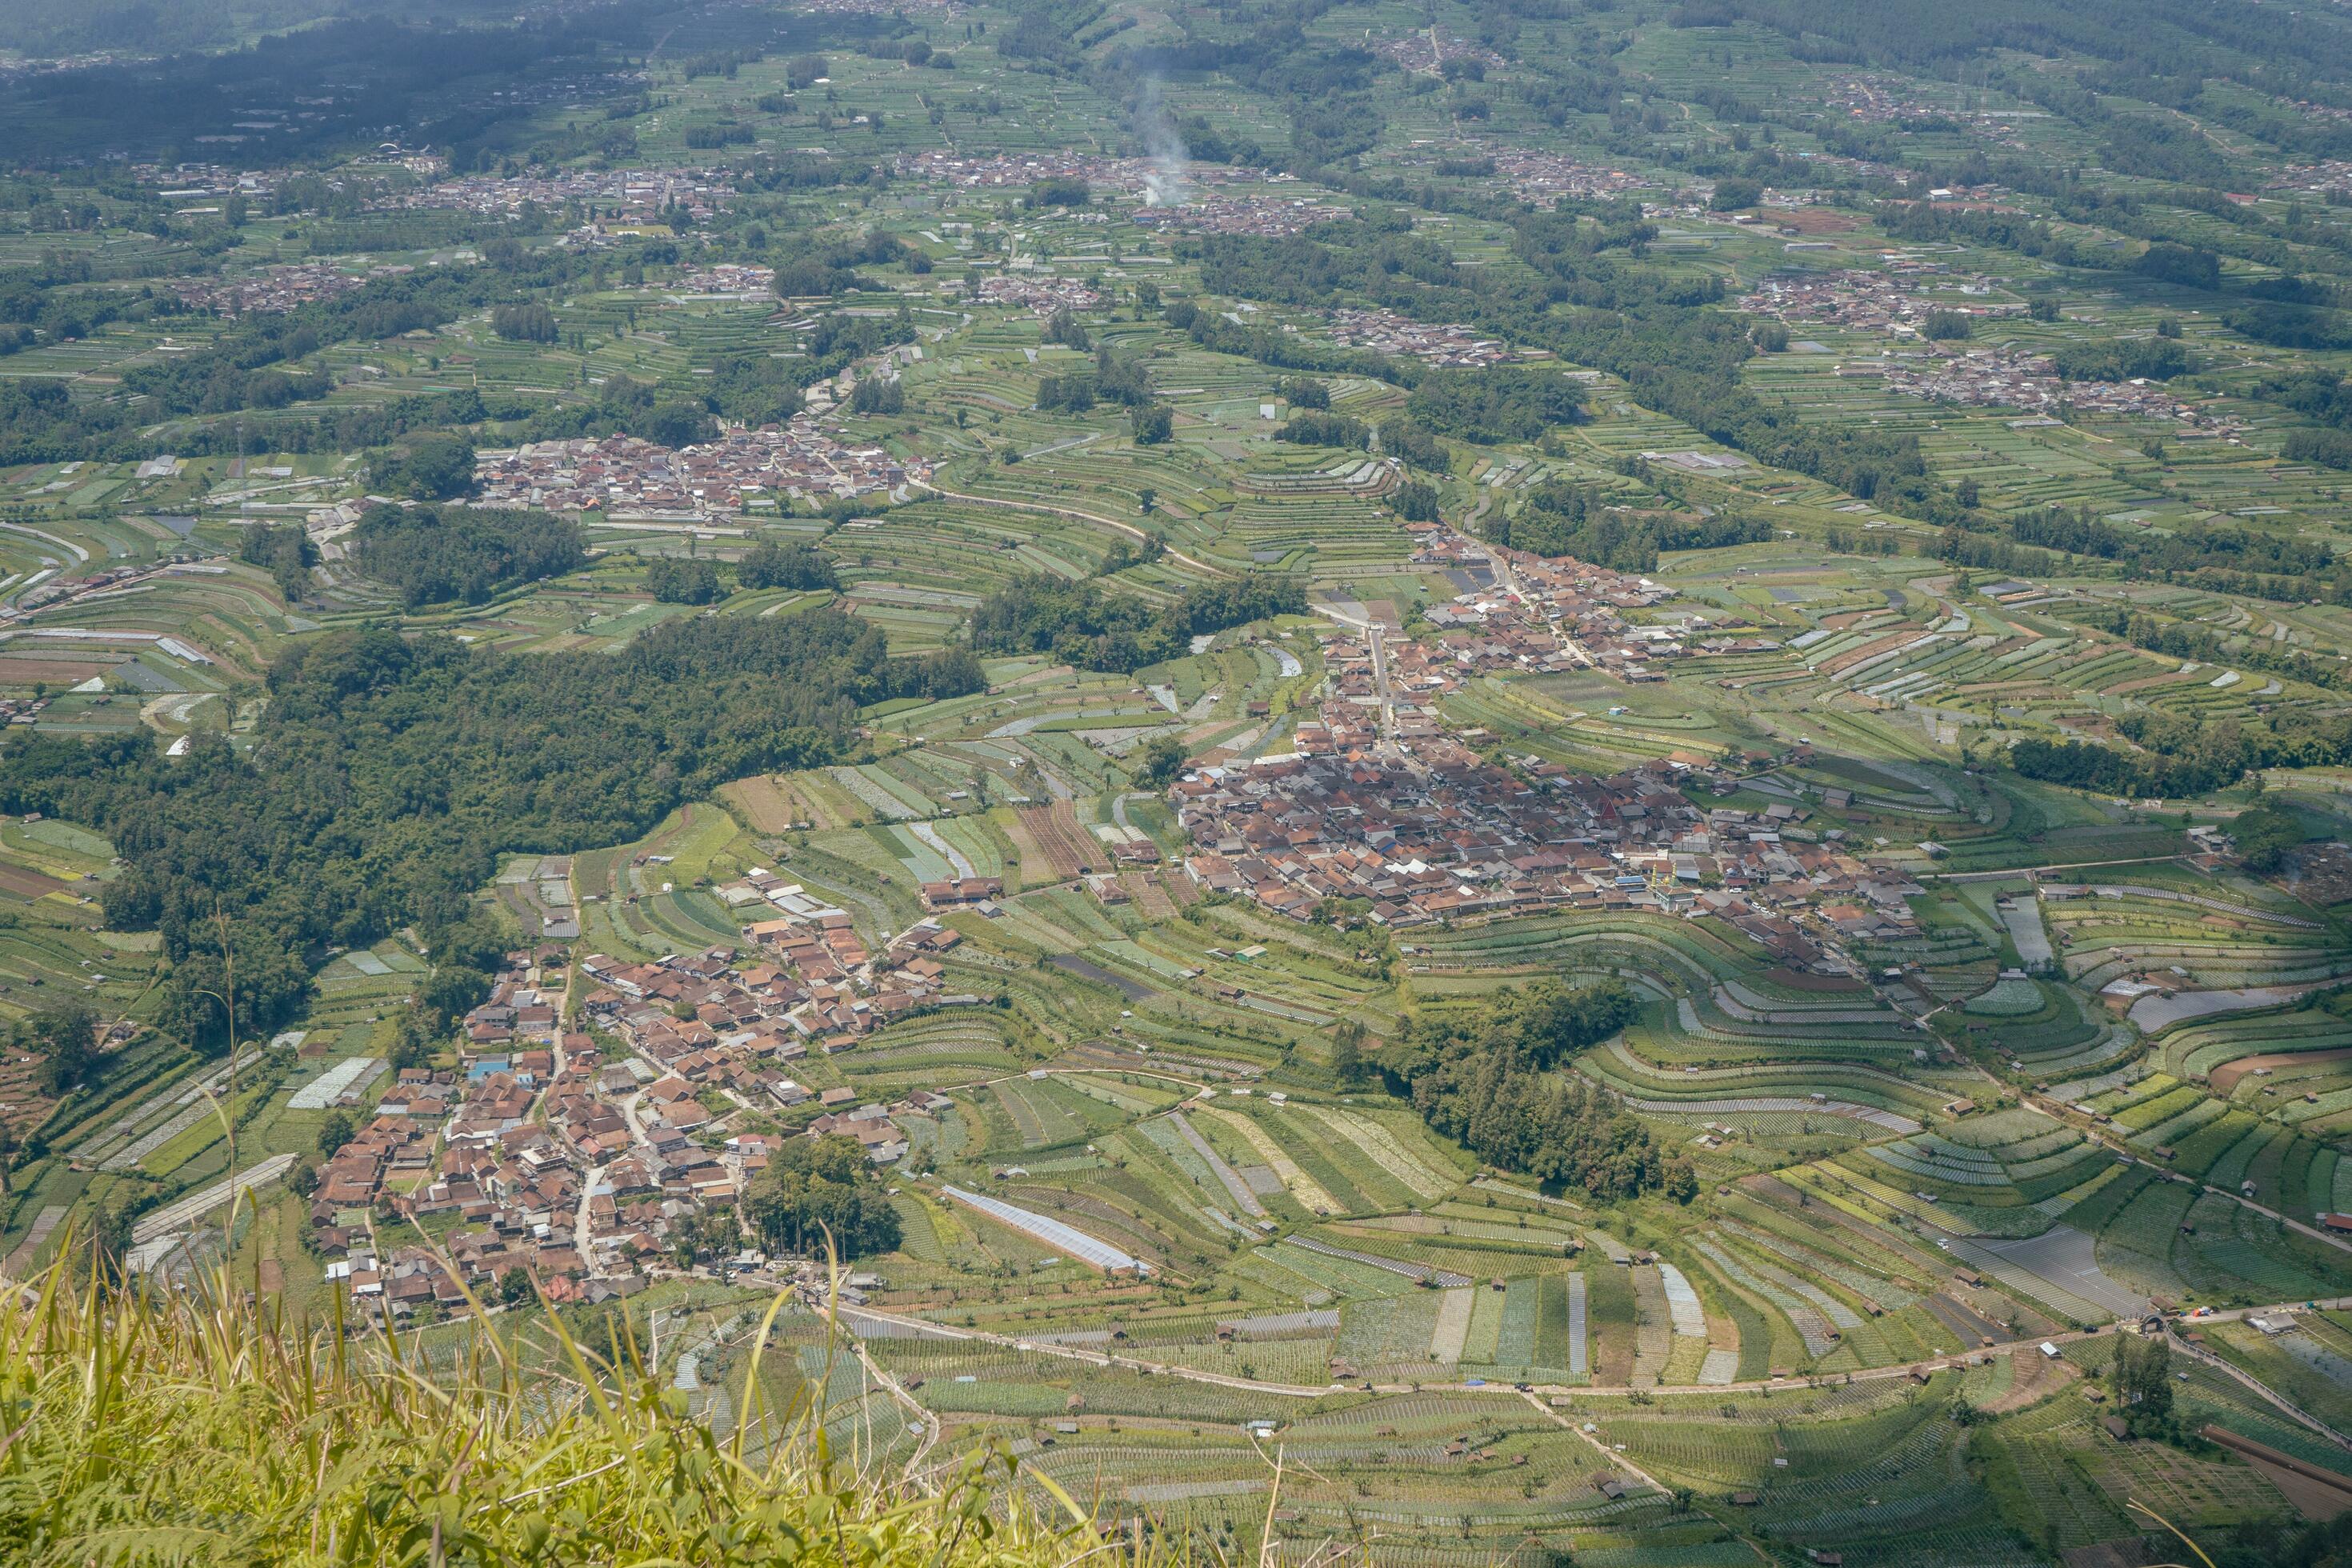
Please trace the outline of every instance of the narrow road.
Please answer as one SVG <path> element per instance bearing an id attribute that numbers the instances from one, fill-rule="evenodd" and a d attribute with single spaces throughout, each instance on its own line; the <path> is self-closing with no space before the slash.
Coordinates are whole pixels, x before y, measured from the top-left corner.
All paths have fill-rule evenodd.
<path id="1" fill-rule="evenodd" d="M 2079 1121 L 2064 1113 L 2072 1107 L 2054 1106 L 2041 1096 L 2029 1092 L 2020 1096 L 2020 1103 L 2025 1108 L 2059 1121 L 2116 1154 L 2132 1159 L 2157 1172 L 2160 1179 L 2192 1187 L 2203 1194 L 2223 1197 L 2303 1236 L 2342 1251 L 2352 1252 L 2352 1241 L 2305 1223 L 2235 1192 L 2166 1170 L 2109 1136 L 2084 1117 Z M 2230 1319 L 2233 1314 L 2216 1313 L 2211 1318 Z M 2250 1309 L 2257 1313 L 2266 1309 Z"/>
<path id="2" fill-rule="evenodd" d="M 987 1344 L 1108 1368 L 1124 1368 L 1279 1398 L 1309 1399 L 1323 1397 L 1339 1388 L 1367 1388 L 1376 1393 L 1490 1396 L 1502 1389 L 1491 1384 L 1474 1388 L 1454 1382 L 1363 1384 L 1361 1380 L 1309 1386 L 1267 1382 L 1088 1349 L 1020 1338 L 975 1328 L 955 1327 L 916 1316 L 872 1308 L 840 1305 L 831 1309 L 838 1320 L 866 1320 L 913 1329 L 924 1336 Z M 1807 1378 L 1782 1378 L 1714 1384 L 1659 1385 L 1653 1387 L 1532 1384 L 1517 1392 L 1531 1398 L 1565 1394 L 1581 1399 L 1666 1394 L 1720 1394 L 1803 1387 Z M 2075 1331 L 2022 1338 L 1966 1352 L 1967 1356 L 1995 1355 L 2051 1344 L 2064 1345 L 2115 1333 L 2109 1331 Z M 1914 1366 L 1932 1362 L 1948 1363 L 1962 1357 L 1937 1357 L 1833 1374 L 1837 1382 L 1867 1382 L 1908 1377 Z M 2301 1310 L 2303 1301 L 2216 1314 L 2203 1322 L 2263 1312 Z M 828 1305 L 812 1287 L 802 1287 L 803 1300 L 814 1310 L 825 1312 Z"/>
<path id="3" fill-rule="evenodd" d="M 1383 629 L 1368 616 L 1354 618 L 1328 604 L 1316 604 L 1310 606 L 1313 610 L 1341 625 L 1364 635 L 1370 647 L 1373 670 L 1381 737 L 1385 742 L 1394 741 L 1394 717 L 1388 675 Z"/>
<path id="4" fill-rule="evenodd" d="M 1596 1450 L 1612 1468 L 1623 1470 L 1663 1494 L 1671 1494 L 1671 1489 L 1625 1456 L 1615 1451 L 1594 1434 L 1584 1431 L 1582 1426 L 1565 1414 L 1552 1408 L 1535 1393 L 1528 1392 L 1522 1395 L 1533 1408 L 1553 1423 L 1572 1433 Z"/>
<path id="5" fill-rule="evenodd" d="M 602 1163 L 588 1170 L 583 1179 L 574 1221 L 574 1246 L 591 1278 L 597 1277 L 592 1248 L 591 1200 L 598 1183 L 604 1179 L 606 1169 Z"/>

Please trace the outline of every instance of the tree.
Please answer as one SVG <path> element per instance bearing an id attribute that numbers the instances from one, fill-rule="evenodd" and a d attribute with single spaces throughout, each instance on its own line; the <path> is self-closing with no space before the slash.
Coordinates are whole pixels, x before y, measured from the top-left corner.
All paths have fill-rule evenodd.
<path id="1" fill-rule="evenodd" d="M 889 416 L 904 413 L 905 396 L 902 384 L 897 377 L 867 376 L 858 381 L 852 394 L 851 405 L 853 413 L 873 416 Z"/>
<path id="2" fill-rule="evenodd" d="M 1721 212 L 1745 209 L 1759 205 L 1764 190 L 1758 181 L 1743 178 L 1727 178 L 1717 181 L 1708 204 L 1711 210 Z"/>
<path id="3" fill-rule="evenodd" d="M 1423 480 L 1410 479 L 1401 485 L 1391 498 L 1391 505 L 1402 520 L 1408 521 L 1435 521 L 1440 518 L 1440 497 L 1435 487 Z"/>
<path id="4" fill-rule="evenodd" d="M 656 556 L 646 567 L 645 581 L 646 589 L 657 602 L 690 605 L 708 605 L 723 596 L 725 591 L 714 566 L 708 561 Z"/>
<path id="5" fill-rule="evenodd" d="M 1277 390 L 1295 408 L 1321 411 L 1329 409 L 1331 403 L 1328 384 L 1318 380 L 1302 378 L 1277 383 Z"/>
<path id="6" fill-rule="evenodd" d="M 841 585 L 832 563 L 813 545 L 798 542 L 764 542 L 749 552 L 737 565 L 737 578 L 743 587 L 751 589 L 785 588 L 797 590 L 836 589 Z"/>
<path id="7" fill-rule="evenodd" d="M 1407 1024 L 1375 1054 L 1387 1079 L 1406 1088 L 1416 1110 L 1434 1128 L 1493 1163 L 1609 1199 L 1633 1196 L 1662 1185 L 1665 1162 L 1651 1132 L 1587 1079 L 1551 1071 L 1570 1056 L 1622 1030 L 1640 1014 L 1639 998 L 1622 983 L 1612 980 L 1572 990 L 1550 980 L 1501 995 L 1477 1008 L 1429 1012 Z"/>
<path id="8" fill-rule="evenodd" d="M 567 520 L 536 510 L 503 511 L 491 515 L 463 508 L 380 506 L 363 514 L 352 536 L 358 564 L 367 575 L 397 589 L 406 608 L 455 601 L 478 605 L 512 584 L 570 573 L 584 563 L 585 554 L 578 526 Z M 300 563 L 301 581 L 308 582 L 308 561 Z M 282 531 L 299 535 L 299 527 Z"/>
<path id="9" fill-rule="evenodd" d="M 856 1139 L 834 1134 L 785 1140 L 743 1199 L 745 1215 L 771 1252 L 821 1253 L 828 1245 L 844 1259 L 889 1250 L 899 1245 L 900 1220 Z"/>
<path id="10" fill-rule="evenodd" d="M 354 1119 L 348 1110 L 338 1108 L 330 1110 L 323 1119 L 317 1133 L 316 1147 L 322 1157 L 331 1159 L 343 1147 L 351 1142 L 355 1135 Z"/>
<path id="11" fill-rule="evenodd" d="M 698 404 L 682 400 L 671 400 L 656 405 L 638 425 L 637 433 L 645 439 L 657 445 L 677 448 L 692 446 L 709 440 L 717 435 L 717 426 L 707 410 Z"/>
<path id="12" fill-rule="evenodd" d="M 44 1056 L 39 1077 L 47 1095 L 57 1096 L 94 1079 L 100 1062 L 97 1044 L 101 1020 L 94 1006 L 86 998 L 68 997 L 34 1016 L 29 1025 L 33 1043 Z"/>
<path id="13" fill-rule="evenodd" d="M 101 1202 L 91 1215 L 87 1240 L 96 1269 L 107 1279 L 120 1279 L 124 1276 L 124 1261 L 133 1244 L 134 1217 L 126 1198 L 118 1194 Z"/>
<path id="14" fill-rule="evenodd" d="M 2306 833 L 2302 821 L 2292 811 L 2263 804 L 2242 812 L 2230 825 L 2230 836 L 2245 868 L 2263 874 L 2278 870 L 2288 852 L 2303 843 Z"/>
<path id="15" fill-rule="evenodd" d="M 375 488 L 387 494 L 419 500 L 445 500 L 467 494 L 473 489 L 477 453 L 469 439 L 454 435 L 428 435 L 415 437 L 373 464 Z"/>
<path id="16" fill-rule="evenodd" d="M 1176 780 L 1186 759 L 1185 748 L 1176 737 L 1163 733 L 1153 736 L 1140 747 L 1131 777 L 1138 786 L 1162 791 Z"/>
<path id="17" fill-rule="evenodd" d="M 1297 444 L 1361 449 L 1369 444 L 1370 431 L 1363 422 L 1343 416 L 1309 411 L 1295 413 L 1275 432 L 1278 439 Z"/>
<path id="18" fill-rule="evenodd" d="M 1341 1087 L 1351 1089 L 1360 1086 L 1368 1071 L 1361 1052 L 1364 1031 L 1360 1022 L 1353 1018 L 1345 1018 L 1335 1027 L 1332 1045 L 1331 1066 L 1335 1081 Z"/>
<path id="19" fill-rule="evenodd" d="M 1167 443 L 1172 437 L 1172 411 L 1168 405 L 1154 403 L 1137 407 L 1132 411 L 1133 437 L 1138 446 L 1149 446 Z"/>
<path id="20" fill-rule="evenodd" d="M 1666 1195 L 1677 1204 L 1685 1206 L 1699 1195 L 1699 1184 L 1695 1167 L 1687 1158 L 1677 1158 L 1668 1163 L 1665 1173 L 1664 1189 Z"/>
<path id="21" fill-rule="evenodd" d="M 498 1297 L 502 1303 L 509 1306 L 519 1305 L 531 1299 L 535 1293 L 534 1284 L 529 1272 L 520 1266 L 510 1267 L 499 1279 L 498 1285 Z"/>
<path id="22" fill-rule="evenodd" d="M 543 302 L 531 302 L 498 306 L 492 312 L 492 328 L 499 338 L 508 341 L 554 343 L 560 335 L 558 324 L 552 311 Z"/>
<path id="23" fill-rule="evenodd" d="M 2173 1399 L 2169 1340 L 2161 1335 L 2152 1338 L 2121 1334 L 2117 1339 L 2110 1377 L 2117 1407 L 2124 1409 L 2135 1427 L 2161 1425 L 2171 1414 Z"/>

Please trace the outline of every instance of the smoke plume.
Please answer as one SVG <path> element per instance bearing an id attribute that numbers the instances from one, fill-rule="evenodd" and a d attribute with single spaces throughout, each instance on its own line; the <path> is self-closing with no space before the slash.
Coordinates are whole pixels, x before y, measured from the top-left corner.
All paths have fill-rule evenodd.
<path id="1" fill-rule="evenodd" d="M 1190 186 L 1186 173 L 1190 159 L 1189 151 L 1166 107 L 1160 79 L 1155 76 L 1145 80 L 1137 112 L 1137 125 L 1152 168 L 1145 176 L 1146 205 L 1152 207 L 1181 205 L 1189 199 Z"/>

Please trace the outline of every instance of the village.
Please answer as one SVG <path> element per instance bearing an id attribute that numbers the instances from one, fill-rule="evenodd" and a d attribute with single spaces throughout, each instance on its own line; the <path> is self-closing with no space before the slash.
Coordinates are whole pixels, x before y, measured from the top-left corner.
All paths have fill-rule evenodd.
<path id="1" fill-rule="evenodd" d="M 1090 310 L 1100 306 L 1102 295 L 1079 279 L 1026 271 L 982 277 L 970 297 L 979 302 L 1025 308 L 1040 317 L 1051 317 L 1055 311 Z"/>
<path id="2" fill-rule="evenodd" d="M 1380 309 L 1340 309 L 1329 316 L 1331 337 L 1339 343 L 1390 354 L 1421 359 L 1432 363 L 1457 367 L 1478 367 L 1510 362 L 1520 357 L 1502 340 L 1476 336 L 1469 327 L 1459 325 L 1432 325 Z"/>
<path id="3" fill-rule="evenodd" d="M 220 279 L 194 278 L 175 281 L 173 291 L 182 302 L 193 308 L 231 317 L 251 313 L 287 313 L 303 305 L 330 300 L 360 289 L 373 279 L 400 275 L 413 269 L 405 266 L 378 266 L 361 273 L 349 272 L 331 262 L 315 261 L 265 268 L 251 274 Z"/>
<path id="4" fill-rule="evenodd" d="M 718 441 L 676 449 L 628 436 L 549 441 L 478 454 L 475 505 L 661 519 L 700 519 L 777 510 L 789 501 L 817 501 L 887 491 L 929 479 L 929 464 L 899 458 L 878 446 L 848 446 L 823 426 L 814 413 L 804 411 L 785 424 L 728 431 Z"/>
<path id="5" fill-rule="evenodd" d="M 1560 198 L 1615 198 L 1656 186 L 1656 179 L 1561 154 L 1517 146 L 1479 143 L 1441 149 L 1446 158 L 1493 163 L 1492 180 L 1514 199 L 1548 206 Z"/>
<path id="6" fill-rule="evenodd" d="M 1457 38 L 1433 26 L 1370 43 L 1371 50 L 1412 72 L 1440 74 L 1448 64 L 1473 68 L 1481 79 L 1486 70 L 1505 67 L 1505 58 L 1492 49 Z"/>
<path id="7" fill-rule="evenodd" d="M 487 1301 L 518 1272 L 549 1300 L 593 1302 L 634 1294 L 659 1275 L 699 1268 L 730 1272 L 766 1266 L 738 1217 L 740 1203 L 784 1135 L 846 1135 L 877 1164 L 896 1163 L 910 1147 L 906 1123 L 942 1110 L 946 1097 L 915 1089 L 890 1104 L 865 1102 L 848 1087 L 813 1091 L 788 1073 L 794 1061 L 850 1050 L 882 1023 L 929 1008 L 978 1005 L 979 996 L 948 992 L 940 958 L 961 940 L 932 917 L 921 920 L 877 955 L 867 952 L 846 914 L 763 869 L 719 890 L 737 909 L 751 906 L 743 954 L 730 946 L 630 964 L 594 953 L 577 960 L 589 989 L 568 1026 L 564 948 L 511 953 L 488 998 L 465 1016 L 456 1068 L 402 1068 L 367 1121 L 317 1170 L 309 1240 L 360 1311 L 395 1320 L 471 1310 L 466 1292 Z M 383 1245 L 370 1218 L 447 1226 L 442 1247 L 455 1273 L 429 1247 Z M 978 899 L 981 889 L 930 889 L 943 909 Z M 359 1107 L 364 1085 L 354 1079 L 334 1103 Z M 792 1131 L 765 1131 L 797 1109 Z"/>
<path id="8" fill-rule="evenodd" d="M 1981 274 L 1954 274 L 1937 263 L 1896 257 L 1885 269 L 1849 268 L 1832 271 L 1778 274 L 1765 279 L 1736 302 L 1738 310 L 1790 324 L 1817 323 L 1908 336 L 1918 335 L 1934 311 L 1954 311 L 1976 318 L 2023 315 L 2022 302 L 1994 299 L 1995 281 Z"/>
<path id="9" fill-rule="evenodd" d="M 739 263 L 707 263 L 680 268 L 675 281 L 677 292 L 684 296 L 715 298 L 758 299 L 766 297 L 772 289 L 775 276 L 773 268 L 763 265 Z"/>
<path id="10" fill-rule="evenodd" d="M 1204 199 L 1176 205 L 1150 205 L 1133 214 L 1136 224 L 1156 228 L 1180 228 L 1200 233 L 1280 237 L 1296 236 L 1322 224 L 1344 220 L 1353 216 L 1350 209 L 1303 197 L 1249 195 Z"/>
<path id="11" fill-rule="evenodd" d="M 665 212 L 679 208 L 697 222 L 706 221 L 736 195 L 732 185 L 700 170 L 632 169 L 602 171 L 580 170 L 509 176 L 467 175 L 384 195 L 372 204 L 372 210 L 457 210 L 486 216 L 520 215 L 528 205 L 558 215 L 572 205 L 589 210 L 591 221 L 659 224 Z"/>
<path id="12" fill-rule="evenodd" d="M 1441 524 L 1418 524 L 1414 564 L 1441 571 L 1465 591 L 1422 614 L 1432 633 L 1402 636 L 1385 604 L 1319 638 L 1329 683 L 1316 717 L 1297 726 L 1293 752 L 1196 769 L 1171 786 L 1170 798 L 1195 846 L 1182 869 L 1202 889 L 1251 900 L 1278 913 L 1307 920 L 1333 900 L 1364 900 L 1367 920 L 1392 929 L 1543 909 L 1646 910 L 1727 919 L 1793 967 L 1847 972 L 1831 946 L 1845 937 L 1905 935 L 1915 928 L 1903 874 L 1868 866 L 1842 848 L 1843 830 L 1804 827 L 1812 812 L 1799 791 L 1780 789 L 1761 811 L 1695 806 L 1694 791 L 1733 794 L 1744 771 L 1769 769 L 1769 756 L 1720 761 L 1681 753 L 1622 774 L 1597 780 L 1532 754 L 1494 761 L 1486 731 L 1449 727 L 1438 702 L 1480 675 L 1600 669 L 1634 685 L 1664 679 L 1654 666 L 1673 659 L 1771 647 L 1768 641 L 1719 637 L 1691 646 L 1706 618 L 1690 616 L 1681 628 L 1628 624 L 1623 612 L 1656 605 L 1671 594 L 1649 579 L 1481 543 Z"/>
<path id="13" fill-rule="evenodd" d="M 1932 345 L 1927 355 L 1842 363 L 1836 373 L 1843 377 L 1879 375 L 1889 391 L 1957 405 L 2013 407 L 2053 420 L 2061 410 L 2157 418 L 2177 422 L 2203 436 L 2242 433 L 2243 422 L 2232 416 L 2214 415 L 2180 400 L 2154 380 L 2070 381 L 2061 378 L 2049 357 L 1997 349 L 1955 352 Z"/>
<path id="14" fill-rule="evenodd" d="M 1693 791 L 1732 792 L 1735 774 L 1717 763 L 1666 759 L 1612 777 L 1593 778 L 1529 755 L 1491 763 L 1465 745 L 1485 736 L 1425 733 L 1381 742 L 1355 699 L 1325 703 L 1319 721 L 1300 724 L 1296 753 L 1192 772 L 1171 786 L 1171 798 L 1195 844 L 1182 868 L 1205 891 L 1240 897 L 1297 920 L 1359 900 L 1365 920 L 1395 930 L 1553 909 L 1715 916 L 1738 926 L 1790 968 L 1847 975 L 1853 966 L 1834 950 L 1846 938 L 1890 939 L 1916 931 L 1905 895 L 1918 889 L 1907 877 L 1850 854 L 1840 829 L 1808 830 L 1811 806 L 1792 797 L 1759 811 L 1695 805 Z"/>

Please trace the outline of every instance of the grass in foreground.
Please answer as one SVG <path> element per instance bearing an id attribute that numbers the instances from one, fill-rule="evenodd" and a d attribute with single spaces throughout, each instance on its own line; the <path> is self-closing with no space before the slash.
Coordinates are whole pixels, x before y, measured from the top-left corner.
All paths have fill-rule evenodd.
<path id="1" fill-rule="evenodd" d="M 413 1347 L 394 1337 L 298 1331 L 218 1275 L 185 1296 L 108 1291 L 60 1264 L 27 1283 L 0 1283 L 0 1561 L 14 1564 L 190 1564 L 824 1563 L 872 1568 L 1025 1568 L 1077 1562 L 1141 1564 L 1147 1556 L 1098 1535 L 1078 1509 L 1013 1484 L 1010 1459 L 977 1453 L 926 1487 L 890 1468 L 845 1463 L 829 1452 L 809 1410 L 776 1411 L 761 1400 L 756 1356 L 741 1390 L 744 1418 L 726 1440 L 684 1413 L 656 1380 L 628 1363 L 608 1367 L 572 1342 L 551 1312 L 537 1320 L 562 1341 L 570 1373 L 521 1368 L 508 1331 L 488 1321 L 457 1372 L 427 1377 Z"/>

